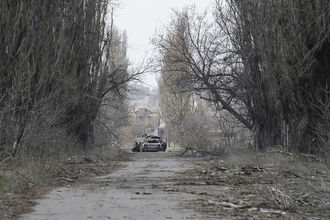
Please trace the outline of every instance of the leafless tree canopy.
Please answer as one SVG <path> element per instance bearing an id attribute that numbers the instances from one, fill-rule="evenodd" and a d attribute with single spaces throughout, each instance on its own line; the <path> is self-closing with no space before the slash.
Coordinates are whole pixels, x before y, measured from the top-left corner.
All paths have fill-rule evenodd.
<path id="1" fill-rule="evenodd" d="M 94 128 L 98 125 L 112 132 L 119 124 L 112 121 L 109 126 L 108 121 L 96 120 L 101 117 L 114 119 L 114 112 L 121 113 L 125 111 L 115 111 L 115 109 L 126 108 L 120 97 L 124 96 L 127 88 L 127 83 L 136 75 L 128 73 L 128 62 L 126 56 L 126 34 L 119 33 L 113 23 L 106 25 L 106 20 L 112 20 L 112 1 L 101 0 L 63 1 L 40 0 L 30 1 L 22 1 L 0 0 L 0 86 L 1 92 L 0 101 L 0 153 L 2 157 L 9 155 L 16 156 L 22 152 L 30 152 L 38 147 L 38 152 L 46 152 L 56 146 L 60 147 L 59 139 L 69 138 L 77 140 L 84 148 L 89 141 L 93 140 Z M 103 125 L 97 122 L 102 121 Z"/>
<path id="2" fill-rule="evenodd" d="M 251 0 L 240 1 L 236 0 L 217 0 L 214 5 L 213 13 L 198 14 L 193 7 L 187 8 L 180 12 L 174 12 L 174 21 L 164 28 L 164 32 L 154 39 L 154 43 L 159 50 L 161 56 L 162 74 L 180 75 L 181 81 L 181 93 L 193 91 L 203 99 L 208 101 L 216 112 L 227 111 L 243 125 L 252 132 L 254 139 L 254 145 L 259 149 L 276 146 L 281 146 L 289 150 L 323 154 L 330 154 L 329 114 L 330 52 L 330 2 L 321 0 L 311 1 L 289 0 L 285 1 Z"/>

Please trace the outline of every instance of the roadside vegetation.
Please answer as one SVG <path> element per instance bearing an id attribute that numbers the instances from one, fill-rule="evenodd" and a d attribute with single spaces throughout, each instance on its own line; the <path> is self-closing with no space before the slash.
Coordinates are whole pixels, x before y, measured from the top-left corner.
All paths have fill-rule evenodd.
<path id="1" fill-rule="evenodd" d="M 215 152 L 220 154 L 230 149 L 234 149 L 241 146 L 258 151 L 277 149 L 291 153 L 303 153 L 317 156 L 327 160 L 330 154 L 330 40 L 329 25 L 330 18 L 329 1 L 301 1 L 293 0 L 285 1 L 249 0 L 245 1 L 229 0 L 222 1 L 217 0 L 210 11 L 201 14 L 193 7 L 187 7 L 181 11 L 173 11 L 173 20 L 152 40 L 159 52 L 160 76 L 160 106 L 163 118 L 169 130 L 169 137 L 185 149 L 193 147 L 198 151 Z"/>
<path id="2" fill-rule="evenodd" d="M 200 14 L 193 6 L 173 11 L 172 20 L 152 41 L 158 51 L 159 91 L 159 104 L 162 122 L 166 124 L 165 133 L 169 148 L 179 146 L 184 156 L 189 153 L 209 156 L 216 161 L 221 156 L 226 156 L 226 161 L 206 162 L 210 170 L 192 171 L 191 177 L 203 178 L 206 185 L 232 187 L 227 193 L 237 194 L 237 185 L 242 186 L 241 191 L 253 191 L 236 197 L 243 200 L 246 195 L 259 193 L 264 198 L 257 206 L 280 215 L 284 212 L 303 212 L 305 206 L 320 207 L 321 217 L 328 216 L 330 186 L 329 181 L 330 127 L 330 2 L 321 0 L 293 0 L 279 1 L 257 0 L 215 0 L 211 10 Z M 116 0 L 55 1 L 51 0 L 20 1 L 0 0 L 0 218 L 16 217 L 35 203 L 31 201 L 47 189 L 40 186 L 69 186 L 81 177 L 104 174 L 120 164 L 112 161 L 124 158 L 120 148 L 120 136 L 128 143 L 147 129 L 142 123 L 128 124 L 130 108 L 126 98 L 131 82 L 151 68 L 151 64 L 132 69 L 127 56 L 127 37 L 115 24 L 114 12 Z M 229 195 L 226 202 L 218 203 L 211 200 L 199 205 L 217 209 L 221 207 L 243 210 L 251 206 L 244 203 L 230 202 L 233 196 Z M 306 189 L 305 195 L 297 193 Z M 283 178 L 276 182 L 276 177 Z"/>
<path id="3" fill-rule="evenodd" d="M 258 219 L 275 218 L 329 218 L 330 172 L 329 164 L 330 152 L 330 3 L 326 1 L 289 0 L 285 1 L 251 0 L 217 0 L 208 11 L 201 13 L 192 6 L 173 11 L 172 21 L 163 28 L 152 41 L 159 54 L 160 77 L 159 82 L 161 115 L 167 129 L 166 134 L 171 146 L 179 146 L 182 151 L 181 156 L 196 156 L 202 155 L 204 159 L 194 161 L 199 168 L 185 174 L 188 180 L 173 190 L 196 194 L 199 198 L 186 205 L 202 212 L 213 213 L 216 218 L 254 218 Z"/>
<path id="4" fill-rule="evenodd" d="M 111 160 L 121 158 L 118 142 L 119 130 L 126 124 L 129 110 L 126 98 L 129 83 L 145 70 L 139 69 L 132 69 L 127 58 L 127 38 L 125 33 L 121 33 L 115 25 L 113 12 L 116 7 L 115 2 L 102 0 L 64 1 L 39 0 L 31 2 L 22 1 L 0 0 L 0 169 L 0 218 L 17 215 L 30 205 L 24 203 L 24 197 L 31 199 L 38 195 L 38 186 L 55 185 L 63 182 L 74 182 L 78 177 L 95 173 L 101 173 L 80 165 L 87 164 L 94 168 L 101 164 L 107 164 Z M 72 158 L 81 162 L 72 168 Z M 60 181 L 57 177 L 63 177 Z"/>

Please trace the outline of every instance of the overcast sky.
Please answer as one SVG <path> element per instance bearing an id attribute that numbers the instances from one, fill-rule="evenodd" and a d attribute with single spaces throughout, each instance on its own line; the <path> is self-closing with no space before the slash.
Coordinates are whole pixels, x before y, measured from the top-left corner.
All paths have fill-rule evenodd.
<path id="1" fill-rule="evenodd" d="M 171 17 L 171 11 L 173 8 L 180 9 L 187 5 L 195 4 L 196 8 L 202 11 L 207 8 L 211 8 L 211 5 L 215 0 L 119 0 L 119 8 L 115 12 L 115 22 L 119 29 L 127 31 L 128 39 L 128 55 L 130 60 L 134 63 L 139 63 L 148 52 L 150 57 L 151 48 L 150 39 L 154 36 L 156 28 L 160 27 L 169 22 Z M 144 82 L 152 85 L 156 85 L 155 74 L 150 74 L 145 77 Z"/>

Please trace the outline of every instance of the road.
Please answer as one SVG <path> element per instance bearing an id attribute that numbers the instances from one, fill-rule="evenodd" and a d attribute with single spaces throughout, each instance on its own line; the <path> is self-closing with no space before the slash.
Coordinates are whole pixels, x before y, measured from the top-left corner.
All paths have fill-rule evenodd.
<path id="1" fill-rule="evenodd" d="M 196 195 L 176 191 L 174 187 L 181 179 L 182 172 L 192 168 L 193 164 L 187 160 L 176 157 L 175 153 L 163 152 L 158 152 L 154 153 L 136 153 L 131 161 L 127 161 L 125 167 L 109 175 L 95 178 L 87 184 L 73 187 L 54 189 L 43 199 L 36 202 L 40 203 L 35 207 L 32 213 L 22 216 L 23 220 L 57 220 L 68 219 L 72 220 L 79 219 L 138 219 L 145 220 L 150 219 L 154 220 L 159 219 L 211 219 L 190 209 L 185 208 L 184 204 L 196 198 Z"/>

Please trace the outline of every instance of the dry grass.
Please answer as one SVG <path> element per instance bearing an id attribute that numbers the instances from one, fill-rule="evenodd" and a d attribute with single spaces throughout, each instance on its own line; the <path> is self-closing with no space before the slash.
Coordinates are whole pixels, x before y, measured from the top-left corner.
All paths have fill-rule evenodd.
<path id="1" fill-rule="evenodd" d="M 279 154 L 273 153 L 251 153 L 243 153 L 220 158 L 213 157 L 195 161 L 197 169 L 193 175 L 189 174 L 195 179 L 201 181 L 199 185 L 204 182 L 210 190 L 206 193 L 211 195 L 194 202 L 200 206 L 200 210 L 207 210 L 218 216 L 231 216 L 235 215 L 235 218 L 268 219 L 276 218 L 293 219 L 311 218 L 320 219 L 328 219 L 330 216 L 330 166 L 322 162 L 309 159 L 305 157 L 298 157 L 294 155 Z M 244 208 L 231 207 L 229 209 L 222 205 L 225 203 L 240 205 L 244 204 Z M 208 201 L 214 201 L 213 205 L 206 202 Z"/>
<path id="2" fill-rule="evenodd" d="M 7 219 L 16 218 L 19 214 L 27 212 L 34 203 L 33 201 L 48 191 L 51 187 L 60 186 L 68 186 L 73 184 L 79 180 L 83 179 L 89 176 L 104 175 L 111 171 L 120 164 L 120 160 L 128 160 L 128 155 L 117 147 L 113 147 L 95 148 L 89 151 L 82 151 L 74 147 L 68 148 L 66 152 L 59 152 L 53 154 L 47 158 L 27 157 L 23 157 L 17 162 L 10 161 L 6 164 L 0 164 L 0 219 Z"/>

